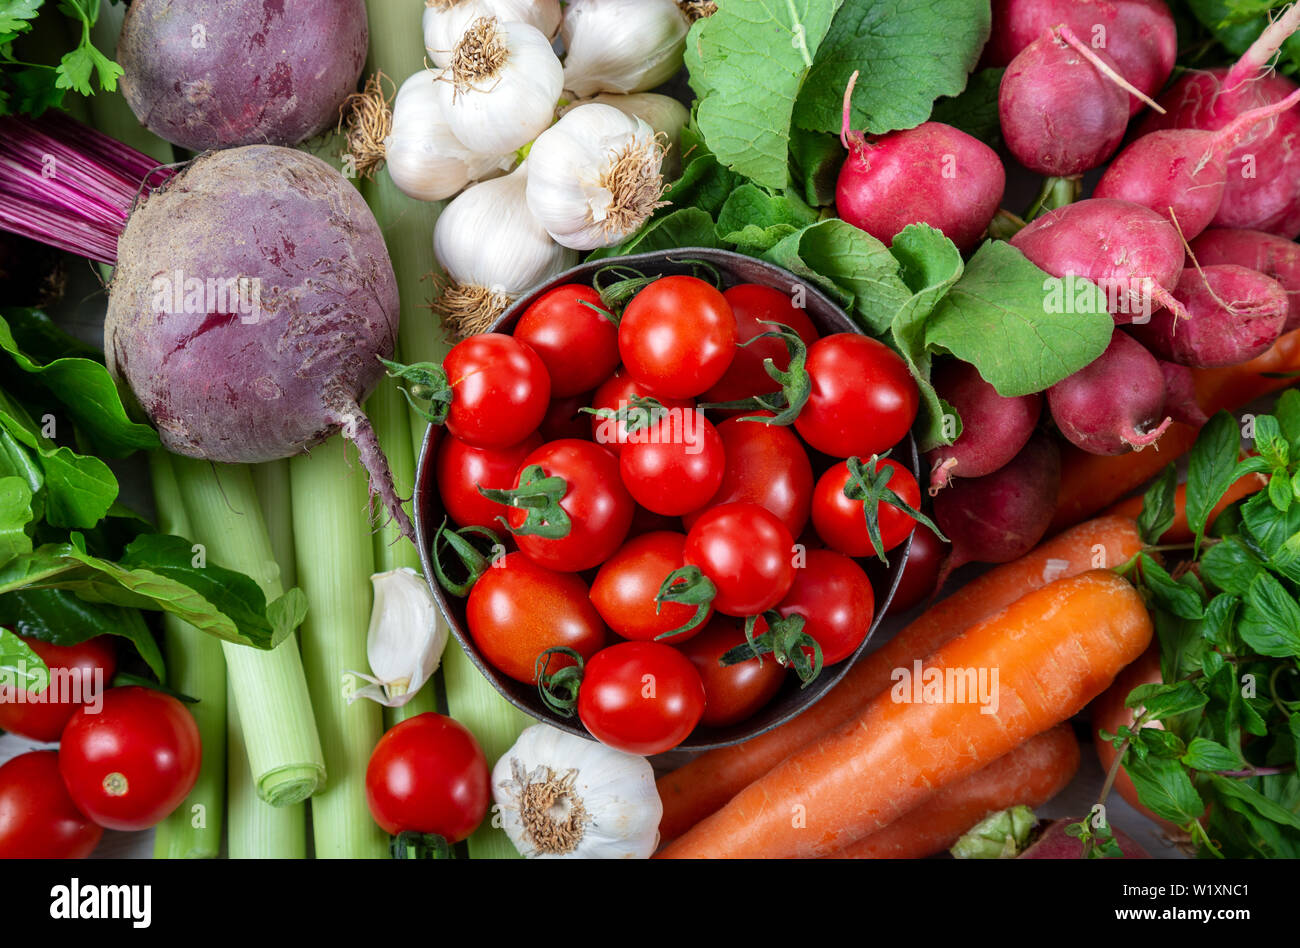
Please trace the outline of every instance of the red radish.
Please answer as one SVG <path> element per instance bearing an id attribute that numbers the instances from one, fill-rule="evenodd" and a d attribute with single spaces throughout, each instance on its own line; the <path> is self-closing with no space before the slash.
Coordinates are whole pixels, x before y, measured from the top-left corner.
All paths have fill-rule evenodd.
<path id="1" fill-rule="evenodd" d="M 343 101 L 355 88 L 366 59 L 368 42 L 366 7 L 362 0 L 266 0 L 260 3 L 232 3 L 209 0 L 136 0 L 127 8 L 116 56 L 123 69 L 122 91 L 133 112 L 148 129 L 168 141 L 194 151 L 250 144 L 294 145 L 336 124 Z"/>
<path id="2" fill-rule="evenodd" d="M 1171 417 L 1173 421 L 1199 428 L 1208 422 L 1208 417 L 1200 407 L 1196 396 L 1194 376 L 1188 367 L 1164 360 L 1157 360 L 1164 378 L 1166 395 L 1164 405 L 1160 413 Z"/>
<path id="3" fill-rule="evenodd" d="M 1289 109 L 1300 101 L 1300 88 L 1282 101 L 1245 112 L 1218 131 L 1187 129 L 1163 129 L 1142 136 L 1117 156 L 1096 187 L 1093 197 L 1122 199 L 1144 206 L 1169 217 L 1189 241 L 1210 226 L 1221 205 L 1228 176 L 1228 157 L 1237 144 L 1259 123 Z"/>
<path id="4" fill-rule="evenodd" d="M 1300 235 L 1300 114 L 1287 112 L 1258 127 L 1235 148 L 1228 159 L 1228 177 L 1223 201 L 1213 223 L 1218 227 L 1260 230 L 1290 238 Z M 1187 72 L 1159 98 L 1168 114 L 1150 116 L 1142 127 L 1143 132 L 1172 128 L 1221 129 L 1248 110 L 1284 100 L 1300 87 L 1285 77 L 1266 74 L 1267 67 L 1284 41 L 1300 27 L 1300 4 L 1294 5 L 1262 34 L 1232 67 Z"/>
<path id="5" fill-rule="evenodd" d="M 1291 240 L 1259 231 L 1230 229 L 1210 229 L 1192 242 L 1191 249 L 1197 260 L 1203 265 L 1233 264 L 1256 270 L 1280 283 L 1286 290 L 1290 301 L 1284 333 L 1300 327 L 1300 245 Z"/>
<path id="6" fill-rule="evenodd" d="M 1003 397 L 981 377 L 975 366 L 953 359 L 936 369 L 932 380 L 938 395 L 953 407 L 962 423 L 962 433 L 952 445 L 938 447 L 926 455 L 932 470 L 929 491 L 932 496 L 951 483 L 953 477 L 979 477 L 992 473 L 1010 462 L 1032 435 L 1041 411 L 1041 395 L 1035 394 L 1019 397 Z"/>
<path id="7" fill-rule="evenodd" d="M 1185 258 L 1182 240 L 1168 220 L 1148 208 L 1125 201 L 1098 198 L 1080 201 L 1048 212 L 1021 229 L 1010 241 L 1034 264 L 1056 277 L 1078 276 L 1097 284 L 1107 294 L 1108 306 L 1117 323 L 1132 323 L 1139 314 L 1147 315 L 1162 305 L 1185 317 L 1185 311 L 1170 291 L 1178 284 Z"/>
<path id="8" fill-rule="evenodd" d="M 963 251 L 973 248 L 981 239 L 999 207 L 1005 188 L 1005 170 L 996 153 L 981 141 L 949 125 L 930 121 L 908 130 L 892 132 L 869 141 L 860 133 L 850 129 L 850 98 L 857 75 L 855 71 L 846 88 L 841 140 L 850 154 L 839 172 L 835 205 L 840 217 L 887 244 L 910 223 L 925 223 L 941 231 Z"/>
<path id="9" fill-rule="evenodd" d="M 1083 857 L 1083 845 L 1081 840 L 1066 833 L 1067 827 L 1072 823 L 1078 823 L 1079 819 L 1061 819 L 1047 824 L 1035 841 L 1018 856 L 1019 859 L 1075 859 Z M 1124 832 L 1112 825 L 1111 829 L 1114 839 L 1119 845 L 1124 858 L 1133 859 L 1147 859 L 1152 857 L 1143 848 Z"/>
<path id="10" fill-rule="evenodd" d="M 1195 369 L 1235 365 L 1248 361 L 1268 350 L 1281 334 L 1289 308 L 1288 296 L 1281 284 L 1255 271 L 1235 265 L 1216 265 L 1185 271 L 1174 294 L 1189 314 L 1188 320 L 1178 320 L 1166 310 L 1156 311 L 1149 324 L 1134 328 L 1138 338 L 1158 356 Z"/>
<path id="11" fill-rule="evenodd" d="M 1157 360 L 1134 339 L 1117 329 L 1104 353 L 1087 366 L 1048 389 L 1048 404 L 1053 418 L 1061 432 L 1071 443 L 1092 454 L 1117 455 L 1154 444 L 1169 426 L 1171 419 L 1161 415 L 1167 397 L 1164 377 Z"/>
<path id="12" fill-rule="evenodd" d="M 1063 39 L 1047 31 L 1023 49 L 1006 68 L 999 90 L 999 115 L 1004 139 L 1010 152 L 1024 167 L 1043 175 L 1065 177 L 1078 175 L 1102 164 L 1120 145 L 1129 119 L 1128 98 L 1124 90 Z M 1095 51 L 1096 57 L 1117 73 L 1117 66 L 1104 52 Z"/>
<path id="13" fill-rule="evenodd" d="M 1055 441 L 1043 432 L 1034 435 L 1010 463 L 992 474 L 978 478 L 957 480 L 953 487 L 940 492 L 934 500 L 933 518 L 940 529 L 952 542 L 952 551 L 945 563 L 938 583 L 940 587 L 953 570 L 969 562 L 1003 563 L 1016 559 L 1030 551 L 1046 533 L 1054 512 L 1060 477 L 1060 453 Z"/>
<path id="14" fill-rule="evenodd" d="M 1006 66 L 1027 46 L 1053 27 L 1064 23 L 1093 47 L 1103 50 L 1114 60 L 1121 74 L 1145 94 L 1153 95 L 1161 89 L 1171 73 L 1177 55 L 1177 36 L 1173 18 L 1163 0 L 993 0 L 991 37 L 984 53 L 985 65 Z M 1135 114 L 1143 107 L 1139 98 L 1131 96 L 1129 100 L 1130 114 Z"/>

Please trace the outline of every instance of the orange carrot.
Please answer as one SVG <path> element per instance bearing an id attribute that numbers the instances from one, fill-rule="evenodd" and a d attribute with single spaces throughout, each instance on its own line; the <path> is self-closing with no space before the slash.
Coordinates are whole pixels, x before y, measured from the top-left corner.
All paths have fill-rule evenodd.
<path id="1" fill-rule="evenodd" d="M 1067 786 L 1078 769 L 1080 754 L 1079 745 L 1069 724 L 1063 723 L 1032 738 L 971 776 L 945 787 L 893 822 L 834 854 L 831 858 L 920 858 L 947 850 L 967 831 L 987 815 L 1017 805 L 1040 807 Z"/>
<path id="2" fill-rule="evenodd" d="M 1174 422 L 1153 449 L 1117 456 L 1091 455 L 1069 445 L 1062 450 L 1061 481 L 1055 517 L 1048 535 L 1062 530 L 1104 509 L 1153 477 L 1170 462 L 1188 452 L 1195 440 L 1197 429 Z M 1193 370 L 1198 403 L 1208 416 L 1222 410 L 1234 410 L 1264 395 L 1296 383 L 1295 378 L 1267 378 L 1263 373 L 1285 374 L 1300 371 L 1300 329 L 1281 337 L 1268 352 L 1247 363 L 1223 368 Z"/>
<path id="3" fill-rule="evenodd" d="M 1026 593 L 1061 577 L 1076 575 L 1091 568 L 1120 566 L 1143 548 L 1133 519 L 1105 516 L 1079 526 L 1043 544 L 1023 558 L 990 570 L 937 604 L 849 670 L 844 679 L 821 700 L 798 717 L 743 744 L 709 751 L 657 781 L 664 810 L 660 828 L 662 839 L 670 841 L 727 803 L 732 797 L 790 755 L 847 721 L 871 698 L 889 686 L 892 670 L 927 656 L 969 626 L 1005 608 Z"/>
<path id="4" fill-rule="evenodd" d="M 1261 490 L 1267 485 L 1268 479 L 1262 474 L 1255 473 L 1242 476 L 1230 487 L 1221 500 L 1211 511 L 1206 528 L 1212 525 L 1223 509 L 1240 499 Z M 1176 490 L 1174 522 L 1162 537 L 1161 543 L 1177 543 L 1190 542 L 1195 538 L 1187 522 L 1185 504 L 1185 485 L 1179 485 Z M 1139 493 L 1109 508 L 1105 513 L 1112 515 L 1136 518 L 1140 515 L 1143 504 L 1143 496 Z"/>
<path id="5" fill-rule="evenodd" d="M 997 704 L 966 701 L 903 700 L 904 680 L 872 699 L 854 719 L 790 757 L 663 850 L 661 858 L 794 858 L 826 855 L 885 826 L 941 788 L 969 776 L 1029 739 L 1077 713 L 1148 646 L 1153 626 L 1139 593 L 1127 582 L 1109 570 L 1094 570 L 1029 592 L 1006 609 L 966 630 L 927 659 L 919 681 L 982 671 Z"/>

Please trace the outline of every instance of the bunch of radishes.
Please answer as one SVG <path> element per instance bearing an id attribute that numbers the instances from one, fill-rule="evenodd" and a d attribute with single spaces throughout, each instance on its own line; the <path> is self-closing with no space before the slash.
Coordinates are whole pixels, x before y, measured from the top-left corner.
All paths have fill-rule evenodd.
<path id="1" fill-rule="evenodd" d="M 660 203 L 664 155 L 688 118 L 685 108 L 674 99 L 645 92 L 672 77 L 681 66 L 690 13 L 675 0 L 575 0 L 562 10 L 558 0 L 462 0 L 456 3 L 431 0 L 424 10 L 424 41 L 432 66 L 406 79 L 397 93 L 384 149 L 389 173 L 402 192 L 421 200 L 440 200 L 461 194 L 438 220 L 434 252 L 450 281 L 441 298 L 442 309 L 462 335 L 484 330 L 514 297 L 576 263 L 576 252 L 617 245 L 635 232 Z M 557 34 L 565 52 L 563 62 L 552 46 Z"/>

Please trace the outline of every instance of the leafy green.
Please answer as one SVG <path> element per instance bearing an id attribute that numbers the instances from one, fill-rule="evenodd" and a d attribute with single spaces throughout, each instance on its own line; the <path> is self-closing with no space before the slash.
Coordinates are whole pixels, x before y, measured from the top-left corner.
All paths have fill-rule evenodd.
<path id="1" fill-rule="evenodd" d="M 83 600 L 69 590 L 55 589 L 27 589 L 0 596 L 0 622 L 12 627 L 21 635 L 60 646 L 71 646 L 101 635 L 115 635 L 129 640 L 160 681 L 165 680 L 165 666 L 158 645 L 137 609 Z"/>
<path id="2" fill-rule="evenodd" d="M 734 244 L 739 252 L 758 256 L 770 250 L 780 241 L 816 220 L 817 213 L 792 193 L 786 196 L 770 194 L 752 184 L 746 183 L 735 189 L 728 198 L 719 213 L 717 224 L 717 235 L 722 242 Z"/>
<path id="3" fill-rule="evenodd" d="M 719 247 L 713 217 L 698 208 L 686 207 L 653 220 L 622 245 L 598 250 L 588 256 L 588 260 L 597 260 L 626 254 L 675 249 L 682 247 Z"/>
<path id="4" fill-rule="evenodd" d="M 1144 495 L 1142 509 L 1137 522 L 1140 535 L 1145 543 L 1155 544 L 1173 524 L 1176 514 L 1177 468 L 1173 465 L 1168 465 Z"/>
<path id="5" fill-rule="evenodd" d="M 1234 56 L 1242 54 L 1267 27 L 1270 21 L 1270 10 L 1275 18 L 1278 10 L 1290 4 L 1291 0 L 1186 0 L 1186 5 L 1201 24 Z M 1300 37 L 1293 35 L 1282 44 L 1283 62 L 1290 73 L 1300 67 Z"/>
<path id="6" fill-rule="evenodd" d="M 1147 756 L 1144 760 L 1133 756 L 1126 760 L 1125 767 L 1144 804 L 1158 816 L 1181 825 L 1197 819 L 1204 811 L 1205 806 L 1187 772 L 1179 761 L 1170 758 Z"/>
<path id="7" fill-rule="evenodd" d="M 930 120 L 953 126 L 991 145 L 995 145 L 1001 140 L 1001 126 L 998 108 L 998 95 L 1004 68 L 986 68 L 972 74 L 964 91 L 955 97 L 938 99 Z"/>
<path id="8" fill-rule="evenodd" d="M 5 565 L 16 556 L 31 552 L 33 540 L 28 532 L 28 526 L 34 518 L 32 507 L 33 494 L 31 488 L 21 477 L 3 476 L 0 480 L 0 566 Z"/>
<path id="9" fill-rule="evenodd" d="M 49 671 L 43 660 L 12 630 L 0 627 L 0 685 L 7 685 L 34 693 L 40 693 L 49 684 Z"/>
<path id="10" fill-rule="evenodd" d="M 123 69 L 94 47 L 89 31 L 99 17 L 100 0 L 60 0 L 56 10 L 73 21 L 77 45 L 62 56 L 58 64 L 25 62 L 14 50 L 15 41 L 32 33 L 33 29 L 61 34 L 64 25 L 48 16 L 37 20 L 45 0 L 5 0 L 0 5 L 0 115 L 15 113 L 38 115 L 50 107 L 62 107 L 65 91 L 72 90 L 89 97 L 97 89 L 114 92 Z"/>

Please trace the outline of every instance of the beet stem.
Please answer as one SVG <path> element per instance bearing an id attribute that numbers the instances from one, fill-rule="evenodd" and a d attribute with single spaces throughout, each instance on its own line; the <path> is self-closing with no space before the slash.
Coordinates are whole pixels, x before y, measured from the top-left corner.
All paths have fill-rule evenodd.
<path id="1" fill-rule="evenodd" d="M 396 521 L 399 531 L 412 542 L 416 542 L 415 531 L 411 521 L 403 506 L 403 501 L 397 492 L 387 459 L 382 450 L 369 419 L 359 408 L 352 408 L 349 423 L 344 425 L 344 433 L 357 447 L 362 464 L 368 472 L 370 493 L 379 498 L 391 517 Z"/>

